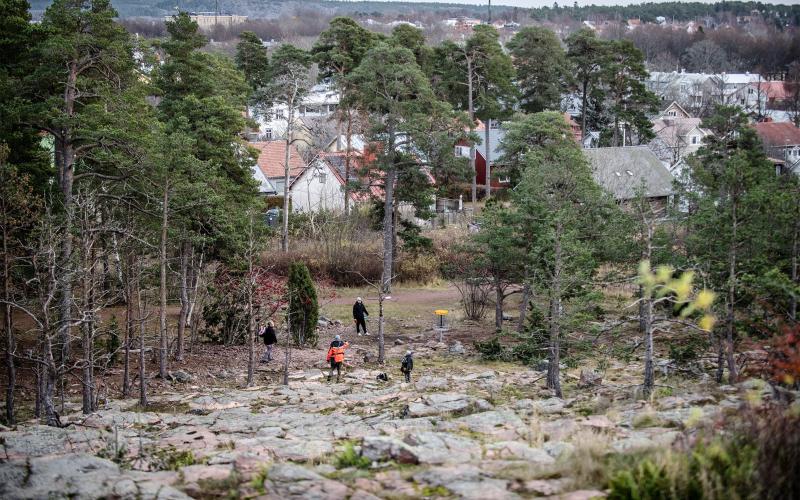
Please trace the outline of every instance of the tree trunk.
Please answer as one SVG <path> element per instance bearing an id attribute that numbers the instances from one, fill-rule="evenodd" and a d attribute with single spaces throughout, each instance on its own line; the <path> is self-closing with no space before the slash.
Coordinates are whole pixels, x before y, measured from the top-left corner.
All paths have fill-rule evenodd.
<path id="1" fill-rule="evenodd" d="M 473 96 L 473 72 L 472 59 L 468 55 L 467 60 L 468 69 L 467 67 L 468 109 L 470 124 L 470 133 L 474 132 L 475 123 Z M 473 217 L 475 216 L 477 199 L 477 182 L 476 159 L 476 150 L 474 142 L 471 142 L 470 149 L 470 169 L 472 173 L 471 197 L 473 213 Z"/>
<path id="2" fill-rule="evenodd" d="M 379 350 L 378 357 L 378 363 L 382 365 L 385 363 L 385 350 L 384 329 L 385 325 L 384 320 L 384 306 L 383 308 L 384 297 L 381 292 L 379 295 L 379 311 L 378 334 L 378 346 Z"/>
<path id="3" fill-rule="evenodd" d="M 390 156 L 390 165 L 388 165 L 385 177 L 384 194 L 385 198 L 384 203 L 383 230 L 383 269 L 381 289 L 383 294 L 389 294 L 391 291 L 391 286 L 393 275 L 393 237 L 394 233 L 393 222 L 394 192 L 394 186 L 397 175 L 396 166 L 394 163 L 394 146 L 395 136 L 393 128 L 389 133 L 389 144 L 391 149 Z"/>
<path id="4" fill-rule="evenodd" d="M 72 292 L 72 275 L 70 262 L 72 257 L 72 241 L 71 230 L 73 223 L 73 196 L 74 170 L 76 155 L 71 132 L 68 125 L 60 130 L 61 134 L 55 141 L 56 152 L 55 157 L 59 183 L 65 217 L 65 231 L 61 242 L 60 269 L 58 275 L 58 285 L 60 290 L 59 321 L 57 332 L 58 341 L 61 345 L 59 364 L 63 367 L 67 364 L 70 354 L 70 347 L 71 313 L 73 301 Z M 69 65 L 69 71 L 64 93 L 64 114 L 71 119 L 74 115 L 74 105 L 76 100 L 78 71 L 76 62 L 72 61 Z M 59 369 L 57 373 L 62 374 L 63 369 Z M 49 388 L 52 393 L 54 386 Z"/>
<path id="5" fill-rule="evenodd" d="M 519 310 L 519 320 L 517 326 L 517 332 L 521 333 L 524 331 L 527 314 L 527 311 L 530 300 L 531 291 L 531 287 L 527 280 L 526 276 L 525 282 L 523 286 L 523 290 L 522 297 Z"/>
<path id="6" fill-rule="evenodd" d="M 485 159 L 486 165 L 485 192 L 485 196 L 488 200 L 491 194 L 491 163 L 492 159 L 491 152 L 490 135 L 490 131 L 492 120 L 487 118 L 487 123 L 485 123 Z"/>
<path id="7" fill-rule="evenodd" d="M 124 343 L 123 380 L 122 385 L 122 397 L 126 398 L 130 397 L 131 390 L 130 369 L 130 347 L 134 334 L 134 321 L 133 286 L 132 282 L 134 274 L 133 264 L 134 260 L 133 252 L 129 251 L 126 257 L 126 265 L 127 269 L 125 273 L 124 284 L 126 308 L 126 319 Z"/>
<path id="8" fill-rule="evenodd" d="M 351 161 L 350 159 L 352 146 L 352 111 L 348 109 L 347 114 L 346 141 L 345 160 L 345 171 L 344 194 L 344 215 L 348 216 L 350 212 L 349 186 Z"/>
<path id="9" fill-rule="evenodd" d="M 251 387 L 254 381 L 255 361 L 255 329 L 254 306 L 254 269 L 253 262 L 255 249 L 254 248 L 254 223 L 253 216 L 251 213 L 249 224 L 249 233 L 247 254 L 248 260 L 247 287 L 247 311 L 248 323 L 247 327 L 248 333 L 248 366 L 246 386 Z"/>
<path id="10" fill-rule="evenodd" d="M 793 284 L 797 285 L 799 276 L 798 275 L 798 255 L 800 252 L 800 220 L 796 218 L 793 229 L 792 251 L 791 262 L 791 279 Z M 797 307 L 798 303 L 796 295 L 793 293 L 791 296 L 790 311 L 789 318 L 793 321 L 797 321 Z"/>
<path id="11" fill-rule="evenodd" d="M 289 248 L 289 243 L 288 220 L 290 206 L 289 201 L 290 164 L 290 147 L 292 143 L 293 129 L 293 100 L 290 100 L 287 112 L 287 119 L 286 144 L 284 158 L 284 170 L 283 209 L 282 240 L 281 247 L 283 252 L 288 252 Z"/>
<path id="12" fill-rule="evenodd" d="M 644 383 L 643 388 L 644 397 L 646 398 L 650 396 L 653 390 L 654 384 L 653 340 L 652 322 L 653 306 L 652 297 L 647 296 L 644 301 L 644 329 L 645 355 Z"/>
<path id="13" fill-rule="evenodd" d="M 11 270 L 8 239 L 8 229 L 7 220 L 4 220 L 3 229 L 3 295 L 5 303 L 3 309 L 4 313 L 4 331 L 6 339 L 6 374 L 7 378 L 6 397 L 6 421 L 9 426 L 15 425 L 14 406 L 15 406 L 14 397 L 16 382 L 16 372 L 14 356 L 15 350 L 15 337 L 13 331 L 13 326 L 10 283 L 11 279 Z"/>
<path id="14" fill-rule="evenodd" d="M 188 276 L 190 253 L 193 253 L 193 247 L 190 242 L 186 241 L 183 245 L 181 253 L 181 275 L 180 298 L 181 307 L 180 308 L 177 335 L 176 360 L 183 361 L 184 355 L 184 340 L 189 308 Z"/>
<path id="15" fill-rule="evenodd" d="M 94 386 L 93 370 L 94 366 L 94 360 L 93 356 L 95 328 L 94 315 L 94 274 L 93 270 L 95 262 L 94 255 L 93 242 L 88 241 L 84 248 L 84 262 L 83 299 L 85 310 L 85 319 L 81 326 L 83 337 L 83 353 L 84 361 L 82 372 L 82 410 L 84 414 L 91 414 L 95 409 Z"/>
<path id="16" fill-rule="evenodd" d="M 547 387 L 555 391 L 555 396 L 561 398 L 562 394 L 560 383 L 560 374 L 559 370 L 560 356 L 560 330 L 561 308 L 561 285 L 562 261 L 561 234 L 562 230 L 561 223 L 557 221 L 556 228 L 554 246 L 554 266 L 551 290 L 549 332 L 550 336 L 548 372 L 547 373 Z"/>
<path id="17" fill-rule="evenodd" d="M 504 293 L 502 287 L 502 283 L 500 279 L 499 275 L 495 275 L 494 280 L 495 281 L 494 285 L 496 297 L 495 298 L 495 327 L 498 332 L 502 330 L 503 320 L 503 309 Z"/>
<path id="18" fill-rule="evenodd" d="M 586 116 L 587 112 L 586 110 L 588 81 L 584 80 L 582 83 L 582 92 L 581 117 L 581 130 L 582 134 L 581 137 L 584 138 L 586 137 Z"/>
<path id="19" fill-rule="evenodd" d="M 145 313 L 142 301 L 139 277 L 135 277 L 135 288 L 137 308 L 137 312 L 139 327 L 139 359 L 138 357 L 140 386 L 139 397 L 139 404 L 142 409 L 148 406 L 147 393 L 146 374 L 145 359 Z"/>
<path id="20" fill-rule="evenodd" d="M 162 204 L 162 217 L 160 247 L 159 257 L 160 263 L 160 300 L 159 323 L 160 337 L 159 358 L 159 376 L 163 379 L 167 379 L 167 357 L 168 353 L 167 330 L 167 244 L 168 232 L 169 194 L 169 182 L 167 181 L 164 188 Z"/>
<path id="21" fill-rule="evenodd" d="M 737 216 L 737 204 L 734 202 L 732 206 L 732 242 L 729 255 L 729 281 L 727 302 L 726 327 L 726 355 L 729 373 L 729 383 L 733 384 L 737 382 L 738 377 L 734 354 L 735 303 L 736 298 L 737 246 L 738 221 Z"/>

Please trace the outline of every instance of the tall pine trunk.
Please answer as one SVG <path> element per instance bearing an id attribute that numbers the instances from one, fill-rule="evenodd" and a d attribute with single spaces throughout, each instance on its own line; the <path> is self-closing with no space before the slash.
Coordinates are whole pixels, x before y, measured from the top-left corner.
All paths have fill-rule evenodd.
<path id="1" fill-rule="evenodd" d="M 485 159 L 486 165 L 485 188 L 485 196 L 488 200 L 491 194 L 491 164 L 492 158 L 491 154 L 490 131 L 492 120 L 487 118 L 487 122 L 484 124 L 485 128 Z"/>
<path id="2" fill-rule="evenodd" d="M 138 357 L 140 383 L 139 388 L 139 404 L 142 409 L 148 406 L 147 393 L 146 370 L 145 361 L 145 309 L 142 301 L 141 292 L 141 284 L 138 275 L 135 279 L 135 292 L 137 308 L 137 318 L 139 329 L 139 359 Z"/>
<path id="3" fill-rule="evenodd" d="M 726 304 L 726 327 L 725 350 L 726 358 L 729 372 L 728 374 L 730 384 L 736 383 L 738 377 L 734 354 L 735 307 L 736 293 L 736 267 L 737 263 L 736 240 L 737 225 L 735 219 L 736 208 L 734 204 L 733 211 L 734 215 L 733 234 L 733 242 L 730 250 L 729 259 L 729 280 Z"/>
<path id="4" fill-rule="evenodd" d="M 289 248 L 289 242 L 288 221 L 290 205 L 289 200 L 290 164 L 291 155 L 290 154 L 290 147 L 292 143 L 293 127 L 294 99 L 291 99 L 288 104 L 287 115 L 286 144 L 284 155 L 284 177 L 282 227 L 282 241 L 281 248 L 283 252 L 288 252 Z"/>
<path id="5" fill-rule="evenodd" d="M 73 302 L 71 262 L 73 249 L 71 230 L 73 223 L 73 195 L 74 173 L 76 158 L 75 146 L 69 125 L 65 125 L 60 131 L 60 136 L 56 138 L 55 144 L 56 150 L 55 158 L 65 218 L 65 230 L 62 236 L 60 258 L 60 271 L 57 275 L 60 292 L 59 315 L 59 322 L 57 330 L 57 338 L 61 346 L 59 364 L 63 367 L 67 364 L 70 354 L 70 333 L 72 320 L 71 315 Z M 76 60 L 69 63 L 69 70 L 64 92 L 64 112 L 65 116 L 72 118 L 74 114 L 74 107 L 77 96 L 77 87 L 78 69 Z M 59 373 L 64 371 L 60 368 Z"/>
<path id="6" fill-rule="evenodd" d="M 160 299 L 159 324 L 160 337 L 159 354 L 158 358 L 159 362 L 159 376 L 163 379 L 167 379 L 167 357 L 168 353 L 167 324 L 167 247 L 169 212 L 169 182 L 166 180 L 163 194 L 162 207 L 162 214 L 160 244 L 159 258 L 160 264 L 160 287 L 159 291 Z"/>
<path id="7" fill-rule="evenodd" d="M 124 273 L 124 285 L 126 308 L 125 314 L 126 320 L 125 326 L 124 349 L 123 371 L 122 394 L 122 398 L 129 398 L 131 394 L 130 359 L 130 347 L 134 334 L 134 306 L 133 299 L 134 295 L 133 291 L 134 261 L 135 258 L 132 251 L 128 251 L 126 258 L 126 270 Z"/>
<path id="8" fill-rule="evenodd" d="M 503 309 L 504 293 L 502 287 L 502 282 L 499 276 L 499 274 L 495 274 L 494 278 L 495 298 L 495 327 L 498 332 L 502 330 L 503 320 Z"/>
<path id="9" fill-rule="evenodd" d="M 193 253 L 193 247 L 190 242 L 186 241 L 182 246 L 181 256 L 180 297 L 180 307 L 178 327 L 177 333 L 176 360 L 183 361 L 184 355 L 184 350 L 185 334 L 188 316 L 189 306 L 188 278 L 190 253 Z"/>
<path id="10" fill-rule="evenodd" d="M 393 274 L 393 250 L 394 226 L 393 222 L 394 206 L 394 185 L 396 180 L 397 174 L 394 156 L 395 139 L 394 128 L 389 131 L 390 163 L 387 167 L 384 183 L 384 194 L 385 198 L 384 203 L 383 226 L 383 270 L 381 288 L 383 294 L 390 294 Z"/>
<path id="11" fill-rule="evenodd" d="M 531 287 L 528 282 L 527 273 L 523 287 L 522 297 L 519 309 L 519 320 L 517 326 L 517 333 L 523 333 L 527 316 L 527 311 L 531 296 Z"/>
<path id="12" fill-rule="evenodd" d="M 13 331 L 10 282 L 11 278 L 10 273 L 11 269 L 10 260 L 8 239 L 8 224 L 4 222 L 3 226 L 3 293 L 4 303 L 3 308 L 6 358 L 6 375 L 7 379 L 6 396 L 6 421 L 10 426 L 15 424 L 14 408 L 15 404 L 14 398 L 16 383 L 16 372 L 14 356 L 15 350 L 15 337 Z"/>
<path id="13" fill-rule="evenodd" d="M 468 109 L 470 124 L 470 133 L 474 132 L 475 123 L 473 96 L 473 66 L 471 57 L 467 56 L 467 67 L 468 104 Z M 476 158 L 476 150 L 474 142 L 471 142 L 470 147 L 470 169 L 472 173 L 471 198 L 473 213 L 473 217 L 475 216 L 475 212 L 477 200 L 477 181 Z"/>
<path id="14" fill-rule="evenodd" d="M 562 227 L 560 221 L 556 223 L 556 228 L 554 246 L 554 265 L 551 288 L 549 331 L 549 357 L 547 377 L 547 387 L 554 391 L 556 397 L 562 398 L 562 392 L 560 382 L 560 345 L 561 307 L 561 278 L 563 262 L 561 242 Z"/>
<path id="15" fill-rule="evenodd" d="M 351 161 L 352 137 L 352 110 L 348 110 L 347 113 L 346 139 L 345 160 L 345 171 L 344 194 L 344 212 L 345 216 L 348 216 L 350 212 L 350 197 L 349 189 Z"/>
<path id="16" fill-rule="evenodd" d="M 384 331 L 385 327 L 384 318 L 384 308 L 383 304 L 384 300 L 384 296 L 381 291 L 379 294 L 379 307 L 378 330 L 378 345 L 379 343 L 378 362 L 380 364 L 385 364 L 385 348 Z"/>

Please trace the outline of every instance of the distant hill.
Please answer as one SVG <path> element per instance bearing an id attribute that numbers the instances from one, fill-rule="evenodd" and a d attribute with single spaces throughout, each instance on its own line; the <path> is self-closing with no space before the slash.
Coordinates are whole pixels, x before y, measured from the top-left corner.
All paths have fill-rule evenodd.
<path id="1" fill-rule="evenodd" d="M 218 0 L 219 12 L 245 15 L 255 18 L 274 18 L 281 14 L 295 11 L 299 9 L 311 9 L 331 14 L 363 14 L 375 16 L 398 14 L 411 11 L 420 12 L 458 12 L 464 15 L 485 15 L 487 7 L 479 5 L 467 5 L 455 3 L 434 3 L 362 1 L 294 0 Z M 111 0 L 121 17 L 159 17 L 174 13 L 177 8 L 188 12 L 215 11 L 215 0 Z M 32 12 L 42 12 L 53 0 L 30 0 Z M 514 7 L 500 6 L 492 9 L 499 14 Z"/>

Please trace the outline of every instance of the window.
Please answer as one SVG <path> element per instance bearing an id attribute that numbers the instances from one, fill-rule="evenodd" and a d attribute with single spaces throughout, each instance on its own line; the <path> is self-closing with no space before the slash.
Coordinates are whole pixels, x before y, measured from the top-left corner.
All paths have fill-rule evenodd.
<path id="1" fill-rule="evenodd" d="M 691 143 L 694 145 L 698 143 L 698 137 L 696 136 L 692 136 L 691 139 Z"/>
<path id="2" fill-rule="evenodd" d="M 677 112 L 673 110 L 674 111 L 669 111 L 667 114 L 668 116 L 675 117 L 677 116 Z"/>
<path id="3" fill-rule="evenodd" d="M 748 94 L 751 95 L 755 94 L 755 89 L 751 88 L 748 89 Z"/>
<path id="4" fill-rule="evenodd" d="M 327 180 L 327 174 L 324 172 L 320 172 L 318 175 L 318 179 L 320 184 L 325 184 Z"/>
<path id="5" fill-rule="evenodd" d="M 458 157 L 464 157 L 469 158 L 470 156 L 470 148 L 466 146 L 455 146 L 455 155 Z"/>

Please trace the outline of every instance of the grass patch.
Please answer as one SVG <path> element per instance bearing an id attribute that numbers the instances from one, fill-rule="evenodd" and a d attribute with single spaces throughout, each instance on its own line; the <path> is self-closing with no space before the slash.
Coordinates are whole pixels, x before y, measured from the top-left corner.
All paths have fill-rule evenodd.
<path id="1" fill-rule="evenodd" d="M 372 463 L 368 458 L 361 455 L 356 451 L 353 442 L 349 442 L 345 444 L 343 451 L 336 456 L 335 463 L 336 469 L 342 469 L 352 467 L 359 469 L 368 469 Z"/>
<path id="2" fill-rule="evenodd" d="M 152 402 L 143 407 L 138 403 L 123 411 L 127 411 L 137 413 L 157 413 L 184 414 L 190 412 L 190 407 L 188 403 L 182 403 L 165 401 L 163 402 Z"/>
<path id="3" fill-rule="evenodd" d="M 445 487 L 440 485 L 436 486 L 426 485 L 420 489 L 420 493 L 422 497 L 428 498 L 435 497 L 448 497 L 452 496 L 452 492 Z"/>
<path id="4" fill-rule="evenodd" d="M 191 450 L 178 450 L 173 446 L 169 446 L 171 447 L 158 449 L 151 455 L 151 465 L 158 470 L 165 470 L 176 471 L 183 467 L 193 465 L 204 463 L 204 460 L 198 460 Z"/>
<path id="5" fill-rule="evenodd" d="M 224 498 L 233 500 L 240 498 L 238 489 L 241 483 L 241 479 L 236 471 L 232 471 L 230 475 L 224 479 L 200 479 L 198 483 L 201 493 L 193 497 L 197 499 L 217 499 Z"/>

